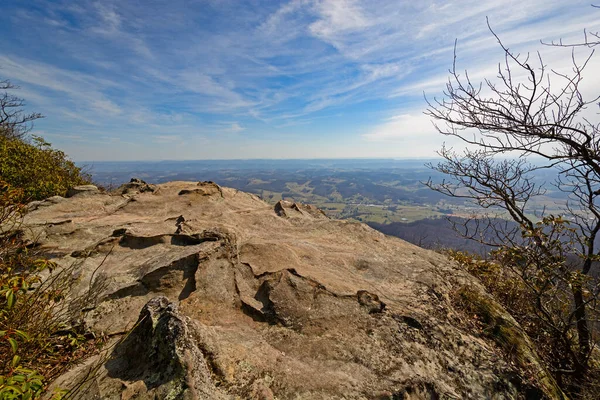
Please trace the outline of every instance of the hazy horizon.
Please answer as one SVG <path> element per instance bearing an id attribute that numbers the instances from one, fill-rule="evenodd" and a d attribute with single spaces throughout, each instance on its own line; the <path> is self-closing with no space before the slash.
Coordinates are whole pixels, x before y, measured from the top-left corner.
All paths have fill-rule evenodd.
<path id="1" fill-rule="evenodd" d="M 360 157 L 331 157 L 327 158 L 317 157 L 313 158 L 307 157 L 299 157 L 297 158 L 213 158 L 191 159 L 164 159 L 116 160 L 83 160 L 77 161 L 78 163 L 93 162 L 110 163 L 143 162 L 176 162 L 215 161 L 308 161 L 351 160 L 377 160 L 408 161 L 417 161 L 421 160 L 425 161 L 434 160 L 443 160 L 439 157 Z"/>

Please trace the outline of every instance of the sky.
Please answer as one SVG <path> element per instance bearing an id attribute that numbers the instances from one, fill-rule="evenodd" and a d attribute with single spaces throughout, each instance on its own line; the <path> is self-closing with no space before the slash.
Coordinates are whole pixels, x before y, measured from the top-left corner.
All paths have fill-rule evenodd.
<path id="1" fill-rule="evenodd" d="M 520 53 L 541 51 L 545 64 L 560 71 L 569 68 L 572 50 L 541 45 L 540 41 L 581 41 L 584 29 L 600 31 L 600 9 L 590 7 L 590 0 L 409 0 L 294 0 L 290 1 L 178 0 L 1 0 L 0 25 L 0 77 L 20 86 L 17 94 L 26 100 L 27 110 L 40 112 L 46 117 L 36 122 L 34 131 L 77 161 L 287 158 L 338 158 L 371 157 L 415 158 L 432 157 L 442 144 L 460 145 L 437 133 L 430 119 L 424 114 L 426 99 L 442 95 L 452 62 L 455 39 L 458 70 L 468 70 L 472 81 L 495 77 L 503 54 L 487 26 L 485 17 L 506 46 Z M 582 86 L 584 94 L 594 97 L 600 93 L 600 53 L 589 62 Z M 575 59 L 584 60 L 589 49 L 577 49 Z"/>

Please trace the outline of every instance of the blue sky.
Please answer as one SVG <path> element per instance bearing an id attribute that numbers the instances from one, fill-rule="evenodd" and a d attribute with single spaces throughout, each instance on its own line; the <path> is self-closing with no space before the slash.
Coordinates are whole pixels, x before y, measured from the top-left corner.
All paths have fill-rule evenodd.
<path id="1" fill-rule="evenodd" d="M 438 95 L 443 89 L 452 60 L 453 40 L 458 39 L 458 68 L 467 68 L 474 79 L 494 76 L 502 54 L 486 27 L 486 17 L 509 48 L 525 52 L 541 50 L 548 66 L 567 69 L 571 50 L 543 47 L 539 40 L 581 40 L 583 29 L 600 30 L 600 10 L 591 8 L 588 0 L 572 0 L 352 1 L 348 0 L 250 1 L 63 0 L 3 0 L 0 16 L 0 77 L 22 86 L 18 94 L 27 100 L 28 110 L 41 112 L 46 118 L 36 123 L 35 131 L 77 160 L 233 159 L 246 158 L 431 157 L 446 139 L 436 133 L 424 112 L 423 94 Z M 599 56 L 593 58 L 584 82 L 586 94 L 600 94 Z"/>

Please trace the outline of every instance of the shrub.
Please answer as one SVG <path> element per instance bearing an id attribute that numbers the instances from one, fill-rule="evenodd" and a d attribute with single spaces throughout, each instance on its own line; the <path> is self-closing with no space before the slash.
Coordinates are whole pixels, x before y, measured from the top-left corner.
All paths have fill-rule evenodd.
<path id="1" fill-rule="evenodd" d="M 75 265 L 70 268 L 56 268 L 55 264 L 48 260 L 37 256 L 22 239 L 18 229 L 25 209 L 20 201 L 23 197 L 22 190 L 13 188 L 5 182 L 0 181 L 0 399 L 34 399 L 39 397 L 45 388 L 45 384 L 67 369 L 73 362 L 94 348 L 93 344 L 84 337 L 83 333 L 73 322 L 78 320 L 77 310 L 82 309 L 74 303 L 81 299 L 68 298 L 68 294 L 73 282 L 72 273 Z"/>
<path id="2" fill-rule="evenodd" d="M 81 306 L 80 302 L 86 301 L 89 292 L 81 298 L 73 298 L 68 294 L 73 283 L 72 273 L 76 266 L 58 268 L 54 263 L 36 254 L 34 246 L 23 241 L 20 226 L 26 208 L 25 203 L 34 200 L 39 200 L 55 195 L 64 196 L 70 187 L 90 183 L 90 176 L 82 172 L 62 151 L 52 148 L 50 143 L 39 137 L 27 135 L 32 127 L 32 121 L 42 117 L 39 113 L 27 113 L 23 111 L 24 101 L 9 92 L 18 88 L 9 82 L 0 80 L 0 117 L 0 400 L 9 399 L 29 400 L 40 397 L 47 383 L 64 371 L 75 361 L 94 348 L 93 344 L 83 336 L 79 323 Z M 54 398 L 62 396 L 59 391 Z"/>
<path id="3" fill-rule="evenodd" d="M 565 382 L 564 387 L 573 398 L 578 397 L 585 386 L 596 378 L 595 355 L 599 346 L 595 332 L 600 312 L 600 281 L 592 268 L 600 259 L 600 252 L 597 244 L 600 238 L 600 125 L 597 117 L 588 116 L 586 110 L 596 107 L 599 96 L 583 92 L 584 72 L 594 54 L 593 50 L 582 63 L 571 57 L 572 69 L 563 74 L 545 64 L 542 58 L 513 52 L 491 31 L 504 54 L 494 77 L 488 77 L 479 82 L 470 79 L 470 74 L 457 68 L 456 56 L 442 97 L 428 101 L 427 115 L 433 118 L 439 133 L 458 139 L 466 145 L 462 150 L 443 146 L 439 153 L 443 161 L 429 167 L 444 175 L 442 181 L 425 183 L 439 193 L 468 202 L 480 208 L 475 230 L 469 230 L 467 226 L 459 227 L 464 236 L 501 249 L 496 256 L 502 265 L 510 269 L 522 279 L 532 297 L 536 322 L 557 351 L 552 358 L 557 380 Z M 545 215 L 541 221 L 537 220 L 536 200 L 546 195 L 547 183 L 539 176 L 540 170 L 554 175 L 554 187 L 565 195 L 559 216 Z M 564 45 L 560 40 L 555 46 L 592 48 L 600 45 L 600 34 L 596 33 L 573 45 Z M 494 220 L 504 216 L 513 223 L 495 224 Z"/>
<path id="4" fill-rule="evenodd" d="M 90 183 L 90 176 L 84 172 L 71 161 L 67 157 L 64 152 L 52 148 L 50 143 L 39 137 L 33 136 L 30 141 L 17 138 L 4 137 L 0 134 L 0 179 L 13 186 L 22 190 L 23 197 L 21 201 L 39 200 L 56 195 L 64 196 L 70 187 Z"/>
<path id="5" fill-rule="evenodd" d="M 512 315 L 535 345 L 537 353 L 558 384 L 571 398 L 582 399 L 595 399 L 598 388 L 597 380 L 600 375 L 600 359 L 597 351 L 593 351 L 590 355 L 586 381 L 576 380 L 573 375 L 578 347 L 577 334 L 573 327 L 573 309 L 568 298 L 572 279 L 583 279 L 577 270 L 566 268 L 567 263 L 566 258 L 552 254 L 542 257 L 538 254 L 533 254 L 534 246 L 503 246 L 490 253 L 490 257 L 486 259 L 467 253 L 450 250 L 447 254 L 482 282 L 489 293 Z M 464 292 L 459 292 L 457 297 L 468 313 L 473 311 L 489 330 L 494 331 L 501 326 L 492 321 L 480 311 L 485 306 L 480 299 L 467 299 Z M 594 302 L 590 300 L 588 311 L 589 321 L 597 321 L 600 316 Z M 557 242 L 552 244 L 552 249 L 560 249 L 564 244 Z M 584 279 L 581 284 L 587 288 L 589 279 Z M 557 229 L 565 229 L 562 223 L 558 223 Z M 593 336 L 594 343 L 598 341 L 598 337 Z M 594 300 L 591 295 L 586 299 Z"/>

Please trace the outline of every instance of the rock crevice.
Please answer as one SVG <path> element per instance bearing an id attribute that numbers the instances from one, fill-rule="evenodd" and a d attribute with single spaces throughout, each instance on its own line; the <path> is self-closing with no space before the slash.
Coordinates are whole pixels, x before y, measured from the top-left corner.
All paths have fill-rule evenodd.
<path id="1" fill-rule="evenodd" d="M 468 330 L 461 319 L 462 312 L 451 299 L 465 285 L 485 298 L 484 290 L 476 280 L 443 256 L 384 235 L 361 224 L 328 219 L 315 207 L 280 201 L 273 209 L 255 196 L 207 182 L 171 182 L 155 186 L 134 179 L 114 195 L 99 193 L 33 203 L 25 220 L 40 251 L 47 251 L 60 266 L 80 265 L 79 282 L 73 290 L 83 292 L 92 284 L 99 288 L 94 306 L 86 309 L 85 323 L 95 332 L 117 338 L 119 332 L 129 332 L 115 348 L 110 360 L 96 360 L 100 364 L 81 399 L 343 399 L 347 400 L 464 398 L 521 399 L 534 392 L 551 399 L 561 392 L 537 362 L 534 350 L 527 351 L 530 367 L 515 366 L 494 341 Z M 87 362 L 60 379 L 72 383 L 92 361 Z M 52 227 L 46 221 L 68 221 Z"/>

